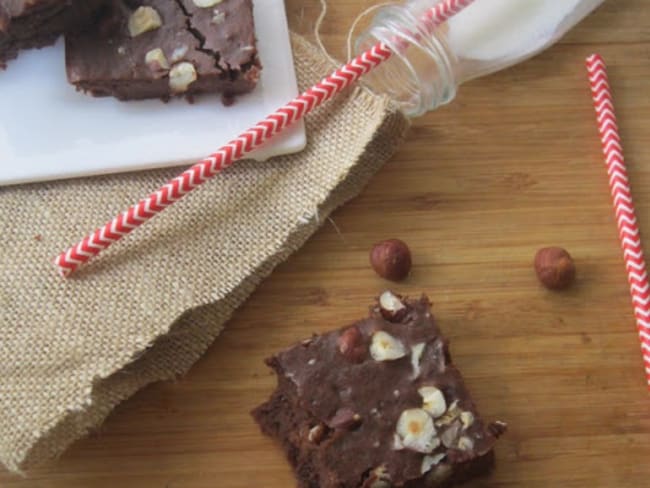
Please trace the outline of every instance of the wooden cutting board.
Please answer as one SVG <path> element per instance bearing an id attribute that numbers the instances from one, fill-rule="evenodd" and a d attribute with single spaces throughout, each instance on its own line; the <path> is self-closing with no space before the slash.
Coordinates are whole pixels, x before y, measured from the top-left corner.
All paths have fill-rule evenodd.
<path id="1" fill-rule="evenodd" d="M 452 340 L 452 353 L 486 417 L 507 419 L 511 430 L 498 447 L 498 467 L 491 478 L 466 485 L 474 487 L 650 487 L 650 397 L 644 384 L 637 336 L 583 64 L 584 57 L 597 49 L 609 63 L 640 225 L 650 252 L 650 28 L 649 0 L 610 0 L 557 47 L 526 64 L 465 86 L 454 104 L 416 120 L 407 144 L 358 198 L 332 215 L 340 234 L 329 221 L 307 245 L 264 282 L 198 364 L 182 380 L 152 386 L 121 405 L 100 430 L 74 446 L 61 460 L 31 473 L 25 480 L 0 473 L 0 487 L 10 488 L 201 488 L 288 488 L 295 484 L 280 450 L 258 432 L 247 411 L 265 399 L 275 383 L 262 361 L 267 355 L 314 332 L 325 331 L 363 316 L 372 297 L 388 285 L 370 271 L 366 256 L 373 241 L 396 236 L 411 244 L 416 265 L 409 281 L 394 288 L 413 295 L 425 291 L 433 299 L 441 327 Z M 551 293 L 538 286 L 530 263 L 537 248 L 552 244 L 565 246 L 575 257 L 580 278 L 569 293 Z M 330 0 L 330 15 L 323 28 L 327 46 L 342 47 L 350 19 L 372 2 L 345 0 Z M 308 33 L 319 8 L 316 1 L 287 0 L 293 29 Z"/>

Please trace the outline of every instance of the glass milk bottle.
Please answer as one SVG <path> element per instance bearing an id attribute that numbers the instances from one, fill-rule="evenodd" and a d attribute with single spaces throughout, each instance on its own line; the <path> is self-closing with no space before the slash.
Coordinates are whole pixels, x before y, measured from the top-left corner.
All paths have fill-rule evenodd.
<path id="1" fill-rule="evenodd" d="M 408 0 L 404 2 L 381 7 L 368 28 L 356 41 L 355 50 L 357 55 L 379 42 L 384 42 L 397 54 L 364 77 L 364 81 L 376 92 L 388 94 L 400 107 L 408 116 L 417 116 L 450 102 L 463 82 L 501 70 L 535 55 L 553 44 L 569 30 L 605 0 L 477 0 L 447 22 L 432 30 L 426 26 L 423 14 L 437 4 L 440 0 Z M 406 43 L 408 48 L 399 48 Z"/>

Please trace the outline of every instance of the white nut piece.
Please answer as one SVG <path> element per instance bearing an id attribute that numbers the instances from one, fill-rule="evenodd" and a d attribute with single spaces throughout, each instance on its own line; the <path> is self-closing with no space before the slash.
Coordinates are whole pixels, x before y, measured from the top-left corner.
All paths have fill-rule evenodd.
<path id="1" fill-rule="evenodd" d="M 173 50 L 171 57 L 171 61 L 172 63 L 176 63 L 182 60 L 187 53 L 189 49 L 187 45 L 181 45 Z"/>
<path id="2" fill-rule="evenodd" d="M 385 291 L 380 295 L 379 300 L 379 304 L 382 309 L 393 314 L 398 312 L 406 308 L 400 299 L 390 291 Z"/>
<path id="3" fill-rule="evenodd" d="M 131 37 L 135 37 L 149 31 L 157 29 L 163 24 L 159 13 L 154 8 L 147 6 L 141 6 L 134 11 L 129 18 L 128 23 L 128 29 Z"/>
<path id="4" fill-rule="evenodd" d="M 464 436 L 458 440 L 458 449 L 459 449 L 463 451 L 468 451 L 474 448 L 474 442 L 470 437 Z"/>
<path id="5" fill-rule="evenodd" d="M 308 438 L 309 442 L 315 443 L 318 444 L 322 439 L 325 433 L 325 428 L 323 425 L 319 424 L 311 428 L 308 433 Z"/>
<path id="6" fill-rule="evenodd" d="M 169 70 L 170 66 L 168 61 L 163 51 L 159 48 L 155 48 L 147 52 L 145 56 L 145 62 L 149 68 L 153 71 L 164 71 Z"/>
<path id="7" fill-rule="evenodd" d="M 431 470 L 435 466 L 436 466 L 445 458 L 446 454 L 444 453 L 439 453 L 435 455 L 428 455 L 424 456 L 421 467 L 421 474 L 423 475 Z"/>
<path id="8" fill-rule="evenodd" d="M 461 431 L 461 426 L 459 422 L 454 422 L 444 430 L 440 436 L 442 444 L 447 448 L 451 448 L 456 446 L 458 441 L 458 437 Z"/>
<path id="9" fill-rule="evenodd" d="M 212 7 L 222 2 L 222 0 L 193 0 L 193 2 L 197 7 L 202 8 L 207 8 Z"/>
<path id="10" fill-rule="evenodd" d="M 468 429 L 473 423 L 475 419 L 474 414 L 473 416 L 472 412 L 466 411 L 461 412 L 461 413 L 459 417 L 463 427 L 463 429 Z"/>
<path id="11" fill-rule="evenodd" d="M 418 389 L 418 392 L 423 400 L 423 406 L 422 408 L 435 418 L 437 418 L 443 415 L 447 409 L 446 401 L 442 392 L 437 388 L 433 386 L 425 386 Z"/>
<path id="12" fill-rule="evenodd" d="M 435 424 L 437 426 L 442 426 L 447 425 L 453 422 L 458 417 L 460 413 L 460 409 L 458 407 L 458 400 L 454 400 L 445 413 L 440 418 L 436 419 Z"/>
<path id="13" fill-rule="evenodd" d="M 396 433 L 403 447 L 414 451 L 426 454 L 430 453 L 441 444 L 436 434 L 436 431 L 431 418 L 427 412 L 421 409 L 408 409 L 403 411 L 398 420 L 396 429 Z"/>
<path id="14" fill-rule="evenodd" d="M 378 331 L 373 334 L 370 349 L 370 353 L 373 359 L 377 361 L 387 361 L 399 359 L 406 356 L 407 352 L 403 343 L 398 339 L 383 331 Z"/>
<path id="15" fill-rule="evenodd" d="M 169 85 L 173 93 L 182 93 L 187 91 L 189 87 L 198 77 L 196 70 L 193 64 L 188 62 L 181 62 L 172 67 L 169 74 Z"/>
<path id="16" fill-rule="evenodd" d="M 384 465 L 378 467 L 371 471 L 369 477 L 367 481 L 368 485 L 368 488 L 391 488 L 392 484 L 388 473 Z"/>
<path id="17" fill-rule="evenodd" d="M 391 482 L 388 480 L 379 479 L 372 481 L 368 488 L 391 488 L 392 486 Z"/>
<path id="18" fill-rule="evenodd" d="M 394 434 L 393 443 L 393 450 L 400 451 L 398 450 L 403 450 L 405 447 L 400 436 L 396 433 Z"/>
<path id="19" fill-rule="evenodd" d="M 420 365 L 422 355 L 426 347 L 426 343 L 420 343 L 415 345 L 411 349 L 411 363 L 413 371 L 412 379 L 418 378 L 421 372 Z"/>
<path id="20" fill-rule="evenodd" d="M 225 13 L 220 11 L 216 8 L 213 13 L 213 17 L 211 21 L 211 23 L 217 25 L 223 23 L 225 20 Z"/>

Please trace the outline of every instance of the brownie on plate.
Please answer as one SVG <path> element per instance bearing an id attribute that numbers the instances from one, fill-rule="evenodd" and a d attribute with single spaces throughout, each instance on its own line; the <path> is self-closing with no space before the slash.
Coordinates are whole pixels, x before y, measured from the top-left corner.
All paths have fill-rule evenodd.
<path id="1" fill-rule="evenodd" d="M 21 49 L 42 47 L 53 43 L 57 37 L 66 31 L 82 27 L 93 20 L 93 15 L 106 0 L 0 0 L 0 68 L 4 68 L 7 61 L 16 57 L 17 53 Z"/>
<path id="2" fill-rule="evenodd" d="M 307 340 L 267 360 L 278 376 L 278 387 L 268 401 L 253 411 L 253 415 L 265 433 L 281 441 L 294 470 L 301 488 L 345 488 L 434 487 L 449 486 L 488 472 L 494 463 L 493 449 L 496 439 L 507 430 L 503 422 L 486 423 L 481 419 L 459 372 L 453 365 L 446 341 L 435 324 L 428 299 L 409 300 L 385 291 L 367 318 L 349 327 Z"/>
<path id="3" fill-rule="evenodd" d="M 251 0 L 114 0 L 93 27 L 66 37 L 66 59 L 68 80 L 79 89 L 95 96 L 113 96 L 121 100 L 155 98 L 168 99 L 173 96 L 187 96 L 202 93 L 220 93 L 227 99 L 250 91 L 256 86 L 261 68 L 257 53 Z"/>

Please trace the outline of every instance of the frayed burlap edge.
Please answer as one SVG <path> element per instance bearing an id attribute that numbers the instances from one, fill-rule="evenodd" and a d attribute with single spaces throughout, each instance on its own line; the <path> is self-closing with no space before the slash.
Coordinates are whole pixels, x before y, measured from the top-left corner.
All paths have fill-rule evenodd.
<path id="1" fill-rule="evenodd" d="M 109 376 L 96 378 L 88 398 L 81 408 L 69 410 L 47 429 L 40 433 L 38 441 L 26 450 L 14 452 L 9 458 L 2 460 L 10 471 L 21 472 L 58 456 L 73 442 L 99 426 L 115 406 L 148 384 L 184 374 L 212 343 L 236 308 L 241 305 L 257 286 L 274 268 L 302 245 L 333 210 L 359 193 L 373 175 L 399 146 L 409 126 L 408 120 L 385 99 L 381 99 L 362 88 L 356 88 L 350 97 L 363 108 L 375 112 L 373 116 L 378 122 L 377 126 L 369 128 L 369 141 L 363 152 L 347 174 L 341 174 L 338 184 L 318 208 L 311 220 L 298 223 L 281 247 L 225 297 L 218 301 L 200 306 L 186 312 L 171 325 L 168 331 L 135 355 L 131 362 L 124 364 Z M 295 34 L 292 39 L 296 56 L 309 56 L 325 75 L 334 68 L 313 46 Z"/>

